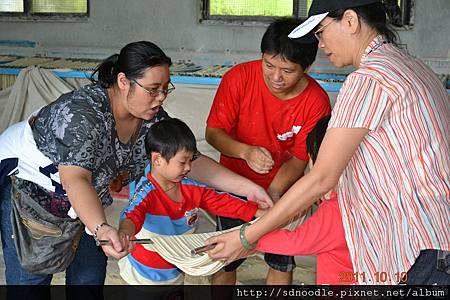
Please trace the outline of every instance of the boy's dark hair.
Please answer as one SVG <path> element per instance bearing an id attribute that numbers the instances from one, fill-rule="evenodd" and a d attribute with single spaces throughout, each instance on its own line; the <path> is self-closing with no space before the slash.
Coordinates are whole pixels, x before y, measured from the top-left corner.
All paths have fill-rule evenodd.
<path id="1" fill-rule="evenodd" d="M 151 152 L 155 152 L 160 153 L 163 158 L 168 161 L 175 156 L 177 152 L 184 149 L 185 151 L 196 153 L 197 151 L 195 136 L 189 127 L 182 121 L 176 118 L 172 118 L 159 121 L 152 125 L 145 137 L 145 147 L 148 155 L 151 155 Z"/>
<path id="2" fill-rule="evenodd" d="M 330 117 L 329 115 L 320 119 L 316 124 L 312 131 L 308 134 L 306 142 L 307 147 L 307 151 L 311 158 L 314 164 L 316 160 L 318 155 L 319 149 L 326 132 L 331 115 Z"/>
<path id="3" fill-rule="evenodd" d="M 279 56 L 294 63 L 299 64 L 304 69 L 308 68 L 315 60 L 318 48 L 318 41 L 314 38 L 292 39 L 288 37 L 290 32 L 303 22 L 301 19 L 289 18 L 282 18 L 276 20 L 270 24 L 263 36 L 261 43 L 261 53 L 270 54 L 274 56 Z"/>

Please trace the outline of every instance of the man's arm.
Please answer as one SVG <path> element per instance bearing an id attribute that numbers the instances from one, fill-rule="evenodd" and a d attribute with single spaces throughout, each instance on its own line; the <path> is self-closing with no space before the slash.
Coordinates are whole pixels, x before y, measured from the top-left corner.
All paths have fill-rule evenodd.
<path id="1" fill-rule="evenodd" d="M 273 201 L 275 202 L 289 189 L 291 185 L 295 183 L 303 174 L 307 164 L 308 163 L 293 156 L 283 164 L 278 171 L 267 190 Z"/>
<path id="2" fill-rule="evenodd" d="M 190 179 L 191 178 L 219 190 L 229 192 L 237 195 L 246 196 L 248 200 L 257 202 L 259 207 L 262 208 L 272 207 L 273 203 L 269 196 L 264 189 L 250 180 L 235 173 L 229 170 L 207 156 L 202 155 L 194 161 L 189 175 Z"/>
<path id="3" fill-rule="evenodd" d="M 274 162 L 269 151 L 262 147 L 245 144 L 234 139 L 221 128 L 215 128 L 207 127 L 205 135 L 207 142 L 220 152 L 222 154 L 231 157 L 245 160 L 250 168 L 254 171 L 261 174 L 266 174 L 272 169 Z"/>

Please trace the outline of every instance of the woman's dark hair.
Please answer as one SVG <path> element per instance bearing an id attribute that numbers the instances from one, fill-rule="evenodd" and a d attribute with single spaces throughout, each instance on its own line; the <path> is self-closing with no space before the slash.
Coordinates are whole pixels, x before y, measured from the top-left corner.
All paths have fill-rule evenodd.
<path id="1" fill-rule="evenodd" d="M 307 151 L 311 158 L 314 164 L 316 160 L 319 152 L 319 149 L 325 135 L 328 125 L 331 116 L 328 115 L 320 119 L 310 133 L 308 134 L 306 142 L 307 147 Z"/>
<path id="2" fill-rule="evenodd" d="M 280 57 L 300 65 L 304 69 L 308 68 L 315 60 L 318 48 L 318 42 L 314 37 L 310 43 L 306 43 L 301 39 L 292 39 L 288 37 L 289 33 L 302 23 L 302 19 L 288 18 L 280 18 L 271 23 L 264 34 L 261 43 L 261 53 L 271 54 L 275 56 L 279 55 Z"/>
<path id="3" fill-rule="evenodd" d="M 103 87 L 107 88 L 113 86 L 117 80 L 118 73 L 123 72 L 129 80 L 134 80 L 141 78 L 147 68 L 162 65 L 170 66 L 172 63 L 170 58 L 156 45 L 148 41 L 140 41 L 128 44 L 120 50 L 120 54 L 114 54 L 103 61 L 95 70 L 91 76 L 91 81 L 100 83 Z M 96 74 L 99 78 L 95 78 Z"/>
<path id="4" fill-rule="evenodd" d="M 182 121 L 175 118 L 159 121 L 152 125 L 145 137 L 145 146 L 148 156 L 153 152 L 160 153 L 163 158 L 168 162 L 179 151 L 184 149 L 185 151 L 196 153 L 197 151 L 195 136 L 189 127 Z"/>
<path id="5" fill-rule="evenodd" d="M 329 13 L 327 16 L 337 20 L 341 20 L 345 11 L 349 9 L 354 10 L 358 16 L 362 18 L 366 24 L 375 29 L 380 34 L 384 36 L 387 42 L 397 44 L 398 36 L 397 32 L 393 29 L 391 25 L 398 27 L 402 27 L 401 11 L 396 0 L 382 0 L 384 1 L 377 2 L 362 6 L 340 9 Z"/>

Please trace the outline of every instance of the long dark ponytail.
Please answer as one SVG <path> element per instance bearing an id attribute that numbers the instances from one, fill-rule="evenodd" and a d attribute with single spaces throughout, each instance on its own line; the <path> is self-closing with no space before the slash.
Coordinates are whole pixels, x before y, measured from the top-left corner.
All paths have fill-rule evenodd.
<path id="1" fill-rule="evenodd" d="M 391 26 L 401 27 L 402 25 L 401 11 L 396 0 L 383 0 L 383 1 L 372 3 L 367 5 L 337 10 L 329 13 L 328 16 L 337 20 L 341 20 L 345 11 L 349 9 L 354 10 L 358 16 L 362 18 L 366 24 L 375 29 L 379 34 L 383 35 L 386 40 L 387 41 L 397 45 L 398 38 L 398 34 Z"/>
<path id="2" fill-rule="evenodd" d="M 91 81 L 99 83 L 106 88 L 113 86 L 117 80 L 117 75 L 122 72 L 131 80 L 141 78 L 147 68 L 160 65 L 165 65 L 170 66 L 172 63 L 170 58 L 155 44 L 147 41 L 141 41 L 128 44 L 120 50 L 120 54 L 114 54 L 104 60 L 95 70 L 91 76 Z"/>

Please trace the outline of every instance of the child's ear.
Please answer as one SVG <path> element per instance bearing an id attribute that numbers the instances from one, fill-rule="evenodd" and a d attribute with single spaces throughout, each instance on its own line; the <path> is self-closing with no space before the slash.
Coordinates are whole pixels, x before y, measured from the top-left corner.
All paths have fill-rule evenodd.
<path id="1" fill-rule="evenodd" d="M 154 165 L 159 166 L 161 163 L 161 158 L 162 160 L 161 154 L 156 152 L 152 152 L 151 154 L 151 158 L 152 164 L 156 164 Z"/>

